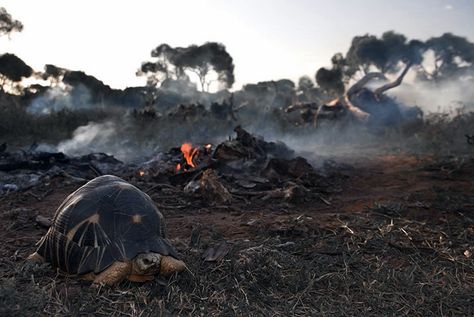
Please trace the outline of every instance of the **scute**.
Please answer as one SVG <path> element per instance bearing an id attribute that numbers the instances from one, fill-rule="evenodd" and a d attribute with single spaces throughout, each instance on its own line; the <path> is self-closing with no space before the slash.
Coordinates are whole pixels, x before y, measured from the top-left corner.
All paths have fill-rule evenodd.
<path id="1" fill-rule="evenodd" d="M 52 226 L 44 237 L 40 240 L 37 252 L 56 267 L 72 274 L 84 274 L 92 271 L 98 273 L 106 268 L 116 261 L 130 260 L 140 253 L 153 252 L 177 257 L 176 251 L 165 238 L 163 217 L 154 204 L 150 197 L 134 186 L 115 176 L 105 175 L 94 179 L 83 186 L 67 197 L 56 212 Z"/>

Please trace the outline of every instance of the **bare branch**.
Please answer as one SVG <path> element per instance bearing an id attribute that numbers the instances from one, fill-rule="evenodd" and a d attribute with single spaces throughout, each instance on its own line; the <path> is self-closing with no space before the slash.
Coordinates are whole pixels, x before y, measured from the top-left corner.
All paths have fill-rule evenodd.
<path id="1" fill-rule="evenodd" d="M 377 72 L 372 72 L 367 74 L 361 79 L 353 85 L 350 88 L 346 93 L 345 95 L 349 96 L 349 97 L 358 92 L 370 81 L 374 80 L 375 79 L 386 79 L 385 75 L 383 73 Z"/>
<path id="2" fill-rule="evenodd" d="M 381 95 L 381 94 L 390 89 L 394 88 L 398 86 L 402 83 L 403 79 L 408 71 L 412 64 L 411 62 L 408 62 L 402 72 L 395 81 L 386 84 L 378 88 L 374 91 L 374 93 L 377 99 L 380 99 Z"/>

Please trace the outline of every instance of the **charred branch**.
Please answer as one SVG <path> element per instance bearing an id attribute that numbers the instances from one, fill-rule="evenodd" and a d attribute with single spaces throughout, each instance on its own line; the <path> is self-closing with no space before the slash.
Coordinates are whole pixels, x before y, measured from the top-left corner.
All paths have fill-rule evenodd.
<path id="1" fill-rule="evenodd" d="M 374 93 L 377 99 L 380 100 L 382 93 L 383 93 L 388 90 L 396 87 L 400 85 L 402 82 L 405 76 L 412 65 L 412 63 L 408 62 L 403 70 L 396 80 L 392 82 L 386 84 L 378 88 L 374 91 Z"/>
<path id="2" fill-rule="evenodd" d="M 359 92 L 366 85 L 371 81 L 375 79 L 386 79 L 386 77 L 383 73 L 377 72 L 372 72 L 367 74 L 361 79 L 349 88 L 345 95 L 350 97 L 351 96 Z"/>

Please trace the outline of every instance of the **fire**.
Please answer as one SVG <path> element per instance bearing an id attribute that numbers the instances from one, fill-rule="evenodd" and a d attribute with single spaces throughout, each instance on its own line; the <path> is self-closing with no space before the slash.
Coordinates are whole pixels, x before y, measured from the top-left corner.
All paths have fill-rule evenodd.
<path id="1" fill-rule="evenodd" d="M 139 176 L 142 177 L 145 175 L 145 172 L 141 170 L 139 172 Z"/>
<path id="2" fill-rule="evenodd" d="M 190 167 L 196 167 L 195 162 L 194 164 L 193 160 L 198 153 L 199 152 L 198 148 L 194 148 L 191 143 L 183 143 L 181 147 L 181 151 L 186 161 L 186 164 Z M 179 170 L 181 169 L 181 165 L 180 164 L 177 166 L 177 170 Z"/>
<path id="3" fill-rule="evenodd" d="M 176 171 L 180 171 L 181 169 L 181 165 L 179 162 L 176 167 Z"/>

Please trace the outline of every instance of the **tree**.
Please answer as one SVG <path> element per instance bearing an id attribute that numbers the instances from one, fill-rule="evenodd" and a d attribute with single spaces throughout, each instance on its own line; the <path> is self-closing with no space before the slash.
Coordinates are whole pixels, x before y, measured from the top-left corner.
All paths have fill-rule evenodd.
<path id="1" fill-rule="evenodd" d="M 41 75 L 42 79 L 46 81 L 47 80 L 51 81 L 50 82 L 50 86 L 55 86 L 59 84 L 68 70 L 51 64 L 46 64 L 44 67 L 44 71 Z"/>
<path id="2" fill-rule="evenodd" d="M 211 82 L 207 78 L 211 71 L 214 71 L 217 75 L 217 81 L 226 88 L 231 88 L 235 80 L 233 72 L 234 70 L 233 59 L 227 52 L 225 48 L 221 43 L 209 42 L 199 46 L 193 45 L 182 51 L 177 57 L 177 64 L 183 68 L 196 73 L 200 81 L 202 90 L 207 91 Z"/>
<path id="3" fill-rule="evenodd" d="M 317 72 L 315 78 L 317 83 L 327 94 L 332 95 L 338 96 L 342 94 L 344 90 L 343 74 L 341 69 L 337 68 L 329 69 L 322 67 Z"/>
<path id="4" fill-rule="evenodd" d="M 281 108 L 286 107 L 294 102 L 296 98 L 295 83 L 288 79 L 282 79 L 275 81 L 265 81 L 254 84 L 248 84 L 244 85 L 241 91 L 241 96 L 245 101 L 247 103 L 260 111 L 266 111 L 270 109 Z"/>
<path id="5" fill-rule="evenodd" d="M 320 87 L 316 87 L 312 79 L 308 76 L 301 76 L 298 82 L 297 93 L 297 102 L 301 102 L 305 103 L 312 102 L 322 103 L 324 99 L 328 99 L 326 92 Z"/>
<path id="6" fill-rule="evenodd" d="M 18 20 L 14 20 L 11 16 L 6 10 L 5 8 L 1 7 L 0 8 L 0 36 L 5 35 L 10 35 L 10 33 L 15 31 L 17 32 L 21 32 L 23 28 L 23 24 L 19 21 Z"/>
<path id="7" fill-rule="evenodd" d="M 176 80 L 189 80 L 189 79 L 182 68 L 178 63 L 176 58 L 183 48 L 173 48 L 166 44 L 161 44 L 151 51 L 151 57 L 156 58 L 156 60 L 151 62 L 149 61 L 142 63 L 141 67 L 137 72 L 137 76 L 147 76 L 147 85 L 153 87 L 165 81 Z"/>
<path id="8" fill-rule="evenodd" d="M 159 83 L 169 78 L 168 68 L 163 64 L 159 62 L 146 62 L 141 64 L 141 68 L 137 72 L 137 76 L 143 76 L 143 75 L 147 76 L 147 86 L 155 86 Z"/>
<path id="9" fill-rule="evenodd" d="M 32 68 L 25 63 L 19 58 L 16 55 L 7 53 L 0 56 L 0 78 L 2 82 L 0 86 L 0 89 L 3 90 L 5 84 L 9 82 L 12 89 L 21 90 L 20 86 L 18 84 L 15 88 L 13 84 L 20 82 L 22 78 L 31 76 L 33 72 Z M 7 35 L 9 36 L 12 32 L 21 32 L 23 28 L 23 24 L 19 21 L 12 18 L 5 8 L 0 7 L 0 36 Z"/>
<path id="10" fill-rule="evenodd" d="M 314 88 L 314 84 L 310 77 L 306 76 L 303 76 L 299 78 L 298 83 L 298 91 L 304 93 Z"/>
<path id="11" fill-rule="evenodd" d="M 426 48 L 426 44 L 418 40 L 412 40 L 408 41 L 405 35 L 393 31 L 389 31 L 382 34 L 380 38 L 374 35 L 369 35 L 355 36 L 352 40 L 351 45 L 345 56 L 341 53 L 337 53 L 331 58 L 332 68 L 320 68 L 317 72 L 315 78 L 317 83 L 324 93 L 333 97 L 340 96 L 344 93 L 346 85 L 357 75 L 370 75 L 369 78 L 374 78 L 374 75 L 380 76 L 385 73 L 396 73 L 402 65 L 408 63 L 415 65 L 420 65 L 423 59 L 423 53 Z"/>
<path id="12" fill-rule="evenodd" d="M 344 57 L 342 53 L 337 53 L 331 58 L 332 68 L 330 69 L 323 67 L 316 72 L 315 77 L 316 82 L 321 89 L 320 94 L 332 97 L 340 96 L 344 91 L 345 78 L 344 73 L 349 71 L 347 61 Z"/>
<path id="13" fill-rule="evenodd" d="M 22 60 L 14 54 L 7 53 L 0 56 L 0 76 L 2 80 L 1 89 L 8 81 L 12 84 L 21 81 L 23 77 L 30 77 L 33 72 L 32 68 L 29 66 Z"/>
<path id="14" fill-rule="evenodd" d="M 151 56 L 157 59 L 153 62 L 144 62 L 136 75 L 146 75 L 148 80 L 148 84 L 154 86 L 167 80 L 189 80 L 185 71 L 190 71 L 194 73 L 198 76 L 201 86 L 202 91 L 207 91 L 213 80 L 208 78 L 212 72 L 217 76 L 216 80 L 220 83 L 223 88 L 231 88 L 235 80 L 233 60 L 223 44 L 212 42 L 208 42 L 200 46 L 192 45 L 184 48 L 180 47 L 173 48 L 167 44 L 161 44 L 151 52 Z"/>
<path id="15" fill-rule="evenodd" d="M 433 53 L 432 70 L 428 70 L 425 66 L 420 65 L 420 70 L 421 74 L 424 79 L 438 81 L 451 78 L 455 76 L 461 76 L 470 72 L 474 71 L 473 63 L 474 61 L 474 43 L 469 42 L 466 38 L 454 35 L 450 33 L 446 33 L 438 37 L 432 37 L 425 42 L 424 49 L 425 52 L 431 51 Z"/>
<path id="16" fill-rule="evenodd" d="M 372 66 L 382 73 L 397 72 L 400 62 L 411 62 L 417 64 L 421 62 L 422 58 L 422 51 L 423 43 L 417 40 L 413 40 L 408 42 L 406 37 L 402 34 L 389 31 L 382 34 L 380 38 L 368 34 L 361 36 L 355 36 L 352 41 L 351 45 L 345 57 L 345 62 L 347 67 L 344 71 L 345 76 L 351 77 L 360 70 L 366 75 Z"/>

